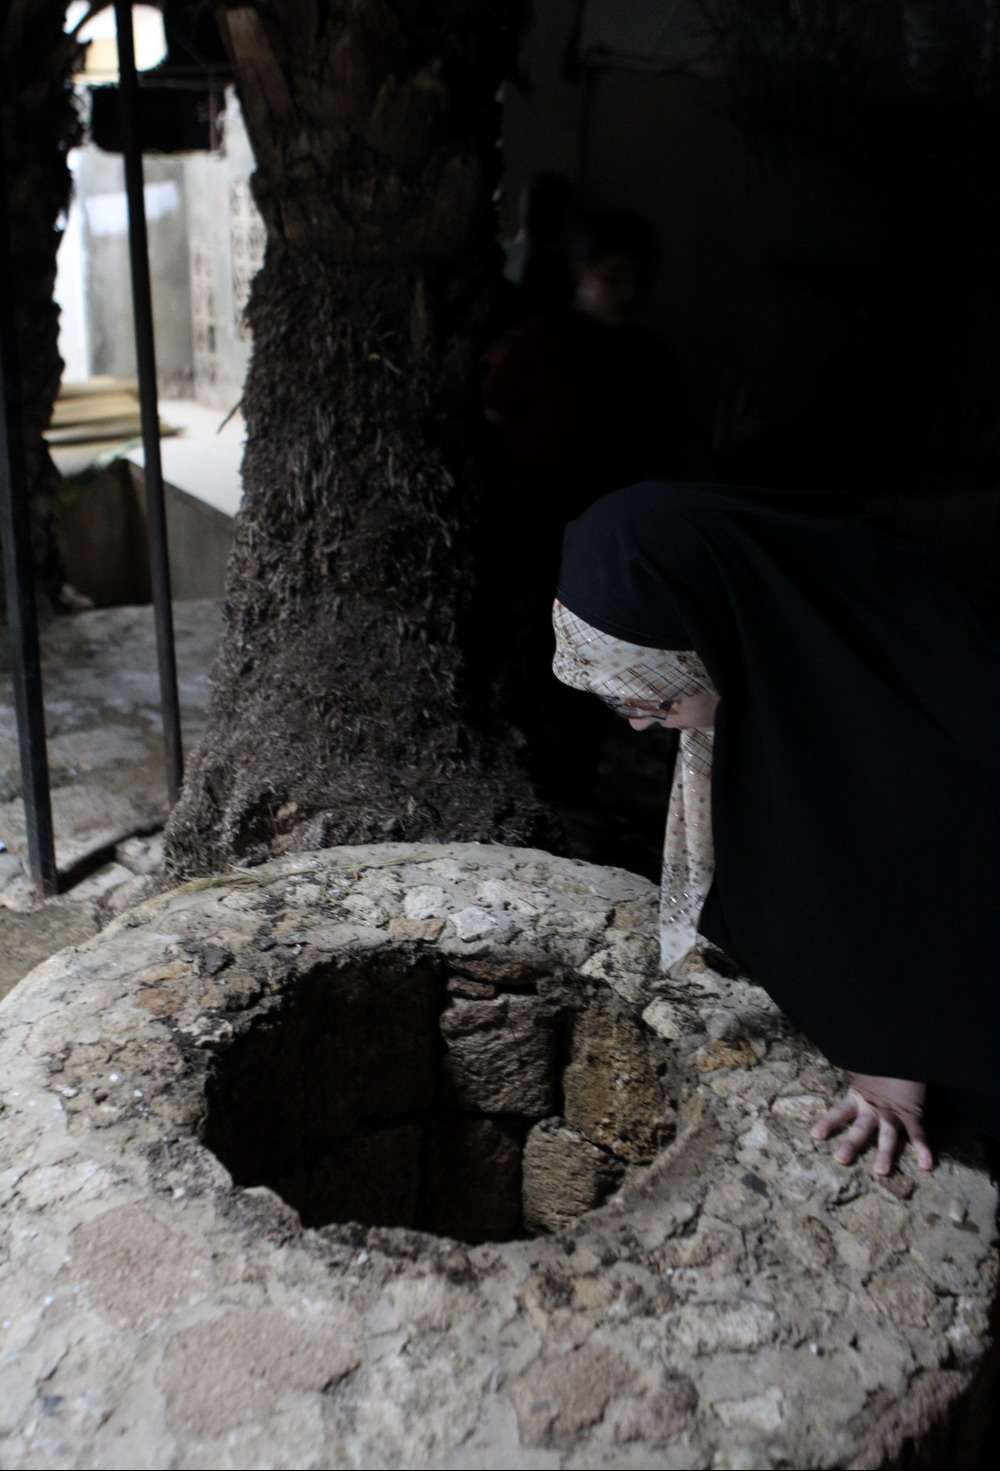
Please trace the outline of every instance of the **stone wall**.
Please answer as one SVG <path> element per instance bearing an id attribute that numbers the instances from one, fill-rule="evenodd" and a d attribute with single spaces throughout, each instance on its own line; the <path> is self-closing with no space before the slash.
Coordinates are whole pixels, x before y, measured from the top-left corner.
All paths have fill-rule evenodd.
<path id="1" fill-rule="evenodd" d="M 0 1074 L 5 1079 L 0 1159 L 0 1460 L 10 1469 L 44 1465 L 647 1468 L 974 1466 L 994 1385 L 990 1324 L 997 1284 L 996 1193 L 975 1153 L 948 1149 L 930 1177 L 904 1168 L 885 1182 L 837 1164 L 807 1129 L 840 1080 L 751 984 L 722 977 L 696 954 L 676 976 L 658 974 L 655 886 L 626 873 L 503 847 L 386 845 L 289 855 L 262 868 L 189 884 L 125 914 L 96 940 L 43 964 L 0 1005 Z M 311 1227 L 273 1164 L 294 1163 L 317 1141 L 306 1212 L 328 1190 Z M 491 1199 L 523 1212 L 485 1217 L 459 1241 L 457 1217 Z M 525 1192 L 509 1192 L 519 1161 Z"/>

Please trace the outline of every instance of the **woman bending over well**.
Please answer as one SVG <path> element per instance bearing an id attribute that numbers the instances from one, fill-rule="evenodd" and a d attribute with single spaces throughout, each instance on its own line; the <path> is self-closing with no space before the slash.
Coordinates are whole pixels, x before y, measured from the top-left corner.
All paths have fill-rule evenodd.
<path id="1" fill-rule="evenodd" d="M 650 482 L 607 495 L 568 527 L 554 618 L 557 642 L 554 671 L 563 682 L 596 693 L 639 729 L 655 721 L 681 730 L 681 745 L 668 814 L 661 908 L 662 961 L 668 969 L 695 943 L 696 930 L 735 958 L 833 1062 L 851 1073 L 848 1094 L 813 1126 L 817 1140 L 843 1132 L 834 1157 L 846 1165 L 874 1141 L 876 1173 L 885 1174 L 908 1139 L 923 1170 L 934 1164 L 922 1125 L 928 1085 L 985 1133 L 1000 1134 L 994 849 L 1000 829 L 1000 606 L 993 587 L 970 590 L 949 576 L 933 549 L 890 536 L 830 499 L 801 507 L 715 488 Z"/>

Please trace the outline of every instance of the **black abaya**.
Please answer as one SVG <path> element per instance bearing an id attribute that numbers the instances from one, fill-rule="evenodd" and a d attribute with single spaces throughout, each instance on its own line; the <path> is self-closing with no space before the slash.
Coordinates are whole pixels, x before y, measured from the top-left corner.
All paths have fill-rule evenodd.
<path id="1" fill-rule="evenodd" d="M 995 848 L 1000 830 L 1000 655 L 997 602 L 991 589 L 962 586 L 932 549 L 894 537 L 833 501 L 798 505 L 714 488 L 655 482 L 617 491 L 598 502 L 567 529 L 558 598 L 573 612 L 602 631 L 654 648 L 695 648 L 721 694 L 716 729 L 712 800 L 717 873 L 700 922 L 704 936 L 733 955 L 834 1063 L 857 1072 L 919 1080 L 978 1098 L 986 1123 L 1000 1122 Z"/>

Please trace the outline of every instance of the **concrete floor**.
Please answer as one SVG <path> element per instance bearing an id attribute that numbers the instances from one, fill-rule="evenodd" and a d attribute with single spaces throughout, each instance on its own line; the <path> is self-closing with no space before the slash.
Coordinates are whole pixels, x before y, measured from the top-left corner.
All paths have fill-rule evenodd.
<path id="1" fill-rule="evenodd" d="M 61 872 L 71 883 L 58 898 L 42 903 L 26 875 L 26 837 L 8 645 L 0 643 L 0 844 L 0 997 L 27 972 L 56 951 L 90 938 L 107 918 L 138 901 L 156 886 L 163 848 L 158 834 L 166 817 L 165 772 L 160 731 L 159 695 L 152 610 L 148 607 L 119 607 L 88 612 L 53 621 L 43 633 L 43 673 L 57 858 Z M 208 700 L 208 676 L 222 627 L 217 605 L 198 601 L 175 604 L 178 672 L 185 743 L 190 750 L 201 737 Z"/>

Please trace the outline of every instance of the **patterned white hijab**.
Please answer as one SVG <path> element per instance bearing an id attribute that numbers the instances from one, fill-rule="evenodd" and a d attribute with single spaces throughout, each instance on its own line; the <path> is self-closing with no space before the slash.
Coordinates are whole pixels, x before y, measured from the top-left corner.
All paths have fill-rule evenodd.
<path id="1" fill-rule="evenodd" d="M 680 746 L 668 807 L 661 885 L 661 967 L 666 971 L 677 965 L 698 942 L 697 923 L 714 871 L 711 813 L 712 730 L 706 729 L 680 730 Z M 552 612 L 557 645 L 552 670 L 562 683 L 596 695 L 621 714 L 640 702 L 651 702 L 665 709 L 675 700 L 688 696 L 716 693 L 703 664 L 694 651 L 668 651 L 637 645 L 596 630 L 557 601 Z"/>

